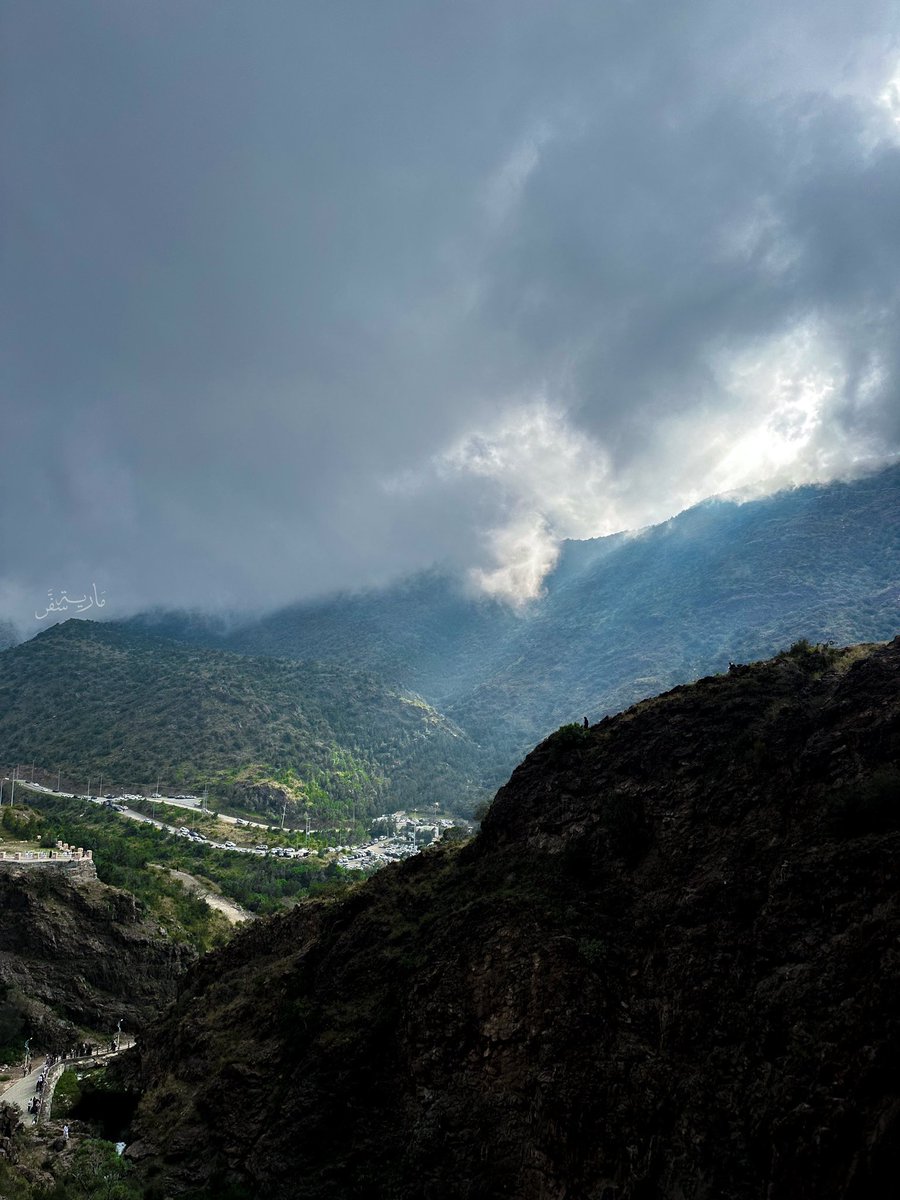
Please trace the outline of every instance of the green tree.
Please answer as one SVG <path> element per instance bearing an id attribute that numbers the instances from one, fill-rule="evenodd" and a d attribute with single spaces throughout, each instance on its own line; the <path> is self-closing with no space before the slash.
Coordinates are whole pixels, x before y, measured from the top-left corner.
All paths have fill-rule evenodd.
<path id="1" fill-rule="evenodd" d="M 131 1165 L 117 1153 L 112 1143 L 96 1139 L 87 1139 L 78 1145 L 70 1169 L 58 1181 L 48 1200 L 140 1200 L 140 1190 L 130 1179 Z"/>

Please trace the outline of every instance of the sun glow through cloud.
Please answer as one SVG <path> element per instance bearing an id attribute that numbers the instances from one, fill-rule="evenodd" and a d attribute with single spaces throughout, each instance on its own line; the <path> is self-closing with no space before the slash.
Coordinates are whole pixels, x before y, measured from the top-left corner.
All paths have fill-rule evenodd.
<path id="1" fill-rule="evenodd" d="M 517 604 L 539 593 L 563 541 L 643 527 L 717 492 L 752 493 L 841 477 L 892 459 L 900 449 L 900 234 L 900 45 L 895 7 L 878 0 L 723 5 L 712 0 L 599 6 L 582 0 L 454 6 L 391 0 L 330 5 L 142 5 L 11 3 L 4 8 L 5 105 L 0 126 L 5 185 L 0 376 L 10 504 L 0 505 L 0 620 L 73 578 L 109 579 L 119 615 L 157 604 L 261 608 L 339 589 L 371 586 L 441 563 Z"/>
<path id="2" fill-rule="evenodd" d="M 725 384 L 735 399 L 733 426 L 726 439 L 730 444 L 709 479 L 715 491 L 729 491 L 755 483 L 806 482 L 815 477 L 823 465 L 818 456 L 827 448 L 821 443 L 829 408 L 843 382 L 843 371 L 814 329 L 802 328 L 759 349 L 738 357 L 724 367 Z"/>
<path id="3" fill-rule="evenodd" d="M 519 605 L 539 595 L 546 575 L 556 563 L 562 539 L 587 538 L 645 526 L 714 494 L 727 494 L 737 499 L 853 473 L 859 463 L 871 463 L 873 449 L 861 438 L 848 437 L 836 421 L 835 409 L 846 387 L 846 371 L 823 329 L 808 321 L 788 333 L 734 354 L 719 356 L 709 364 L 723 399 L 703 420 L 692 411 L 648 429 L 646 440 L 624 481 L 601 442 L 579 426 L 573 416 L 544 396 L 507 405 L 500 420 L 466 434 L 434 459 L 428 471 L 405 476 L 403 485 L 411 492 L 426 487 L 431 477 L 478 479 L 492 494 L 500 517 L 482 536 L 489 563 L 469 571 L 474 584 L 485 592 Z M 667 475 L 658 477 L 662 462 Z"/>
<path id="4" fill-rule="evenodd" d="M 900 126 L 900 63 L 898 63 L 893 73 L 878 96 L 877 100 L 880 107 L 885 110 L 891 120 L 895 125 Z"/>

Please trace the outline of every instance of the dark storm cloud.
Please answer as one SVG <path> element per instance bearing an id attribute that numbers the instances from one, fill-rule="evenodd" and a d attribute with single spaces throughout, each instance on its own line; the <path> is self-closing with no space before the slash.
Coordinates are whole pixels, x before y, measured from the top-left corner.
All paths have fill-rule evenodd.
<path id="1" fill-rule="evenodd" d="M 739 485 L 828 477 L 898 449 L 897 346 L 900 168 L 895 4 L 654 3 L 288 3 L 19 3 L 4 8 L 1 67 L 3 504 L 0 508 L 0 611 L 23 623 L 50 589 L 105 587 L 111 614 L 154 604 L 271 605 L 303 593 L 377 580 L 440 558 L 479 570 L 482 584 L 512 594 L 534 590 L 560 536 L 582 536 L 663 516 L 705 493 Z"/>

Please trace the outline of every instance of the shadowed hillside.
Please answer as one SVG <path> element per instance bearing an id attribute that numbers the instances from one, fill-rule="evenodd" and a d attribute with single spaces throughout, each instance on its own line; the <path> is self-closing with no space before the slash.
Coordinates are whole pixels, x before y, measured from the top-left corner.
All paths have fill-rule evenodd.
<path id="1" fill-rule="evenodd" d="M 174 1006 L 147 1039 L 132 1072 L 143 1093 L 130 1152 L 162 1195 L 294 1198 L 300 1185 L 305 1200 L 649 1199 L 887 1200 L 895 1194 L 900 1131 L 897 1067 L 900 1062 L 898 853 L 900 840 L 900 638 L 888 645 L 836 651 L 800 644 L 775 659 L 684 686 L 592 727 L 567 726 L 537 747 L 500 791 L 474 842 L 435 850 L 379 874 L 341 901 L 303 904 L 289 916 L 259 923 L 191 969 Z"/>
<path id="2" fill-rule="evenodd" d="M 78 1028 L 109 1034 L 121 1017 L 130 1031 L 152 1019 L 174 995 L 176 979 L 197 955 L 188 945 L 173 943 L 135 896 L 99 882 L 90 863 L 69 867 L 50 864 L 28 867 L 0 863 L 0 1046 L 20 1052 L 23 1037 L 30 1036 L 36 1049 L 62 1051 L 78 1040 Z"/>

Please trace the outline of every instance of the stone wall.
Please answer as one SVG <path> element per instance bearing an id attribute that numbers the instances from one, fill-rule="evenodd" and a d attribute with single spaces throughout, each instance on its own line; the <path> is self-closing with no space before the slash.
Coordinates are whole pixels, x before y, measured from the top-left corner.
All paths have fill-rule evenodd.
<path id="1" fill-rule="evenodd" d="M 20 851 L 0 851 L 0 867 L 14 870 L 53 867 L 86 878 L 96 878 L 96 869 L 93 862 L 93 853 L 91 849 L 71 846 L 58 840 L 54 849 L 47 849 Z"/>

